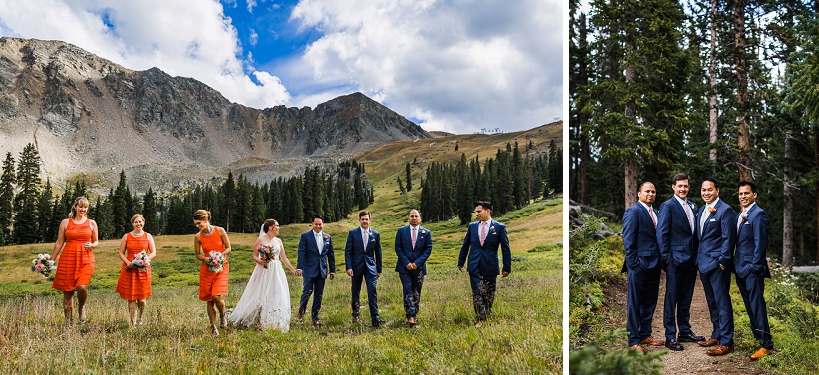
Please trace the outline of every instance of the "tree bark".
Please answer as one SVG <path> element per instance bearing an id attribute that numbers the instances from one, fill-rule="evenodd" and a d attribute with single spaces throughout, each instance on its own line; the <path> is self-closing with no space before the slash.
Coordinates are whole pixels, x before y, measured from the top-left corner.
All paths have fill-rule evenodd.
<path id="1" fill-rule="evenodd" d="M 745 56 L 746 52 L 747 42 L 745 32 L 745 0 L 736 0 L 734 8 L 735 48 L 736 78 L 737 76 L 737 101 L 736 105 L 737 115 L 737 127 L 738 137 L 737 139 L 739 151 L 738 159 L 739 169 L 739 177 L 740 181 L 744 180 L 753 181 L 753 174 L 750 167 L 751 161 L 750 126 L 748 120 L 747 102 L 748 98 L 747 88 L 748 84 L 747 63 Z"/>
<path id="2" fill-rule="evenodd" d="M 633 156 L 627 157 L 624 163 L 624 186 L 625 192 L 624 196 L 625 200 L 625 210 L 637 203 L 637 191 L 639 187 L 637 185 L 637 169 L 636 152 Z M 636 72 L 633 65 L 628 65 L 626 69 L 625 78 L 626 85 L 629 86 L 636 81 Z M 635 116 L 634 103 L 627 103 L 624 113 L 627 118 L 631 118 Z M 631 141 L 627 138 L 626 147 L 634 147 Z"/>
<path id="3" fill-rule="evenodd" d="M 579 135 L 580 147 L 580 159 L 579 178 L 581 186 L 580 202 L 583 204 L 590 204 L 590 183 L 588 175 L 588 165 L 590 162 L 590 146 L 586 135 L 582 130 L 588 120 L 588 116 L 582 111 L 583 105 L 579 105 L 578 124 L 581 130 Z M 586 18 L 585 14 L 581 13 L 579 20 L 579 41 L 582 52 L 588 51 L 586 41 L 587 37 Z M 582 55 L 580 60 L 579 73 L 581 84 L 585 86 L 588 84 L 588 76 L 586 70 L 586 56 Z"/>
<path id="4" fill-rule="evenodd" d="M 709 97 L 709 141 L 711 145 L 715 144 L 718 138 L 718 118 L 717 95 L 717 79 L 716 81 L 717 71 L 716 42 L 716 28 L 717 0 L 711 0 L 710 40 L 710 47 L 709 82 L 711 90 Z M 713 145 L 709 151 L 709 159 L 712 164 L 712 168 L 715 168 L 717 160 L 717 148 Z"/>
<path id="5" fill-rule="evenodd" d="M 791 182 L 792 168 L 793 160 L 794 156 L 792 134 L 790 131 L 785 134 L 785 162 L 783 180 L 784 209 L 783 216 L 783 257 L 782 264 L 788 267 L 793 266 L 793 194 Z"/>

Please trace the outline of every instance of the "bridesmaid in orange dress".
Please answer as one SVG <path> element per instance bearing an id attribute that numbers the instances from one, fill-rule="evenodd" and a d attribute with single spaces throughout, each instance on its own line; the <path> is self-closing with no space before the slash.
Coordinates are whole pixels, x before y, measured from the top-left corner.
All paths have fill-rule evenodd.
<path id="1" fill-rule="evenodd" d="M 73 314 L 73 297 L 76 290 L 77 293 L 79 320 L 82 324 L 87 320 L 85 308 L 85 304 L 88 294 L 88 288 L 95 266 L 95 259 L 92 249 L 99 245 L 97 225 L 95 221 L 86 217 L 89 205 L 89 201 L 84 197 L 78 197 L 75 201 L 68 219 L 62 220 L 53 252 L 52 259 L 59 258 L 55 278 L 51 288 L 64 291 L 63 303 L 67 326 L 71 326 Z"/>
<path id="2" fill-rule="evenodd" d="M 228 292 L 228 281 L 229 267 L 227 255 L 231 250 L 229 239 L 224 229 L 210 224 L 211 212 L 204 210 L 197 210 L 193 216 L 194 224 L 201 231 L 194 236 L 194 246 L 196 258 L 201 261 L 199 276 L 200 283 L 199 288 L 199 299 L 207 302 L 207 311 L 211 326 L 211 330 L 214 335 L 219 335 L 215 320 L 217 308 L 220 316 L 220 328 L 224 329 L 227 325 L 224 297 Z M 225 255 L 223 269 L 218 272 L 209 270 L 205 262 L 212 252 L 221 252 Z"/>
<path id="3" fill-rule="evenodd" d="M 134 229 L 122 237 L 118 254 L 123 263 L 116 288 L 116 292 L 120 294 L 123 299 L 127 300 L 131 327 L 143 324 L 143 314 L 146 298 L 152 294 L 151 277 L 152 277 L 150 265 L 148 265 L 146 270 L 140 270 L 132 264 L 135 254 L 145 251 L 149 261 L 156 256 L 156 249 L 153 237 L 149 233 L 142 231 L 146 221 L 141 214 L 134 214 L 131 219 L 131 223 Z"/>

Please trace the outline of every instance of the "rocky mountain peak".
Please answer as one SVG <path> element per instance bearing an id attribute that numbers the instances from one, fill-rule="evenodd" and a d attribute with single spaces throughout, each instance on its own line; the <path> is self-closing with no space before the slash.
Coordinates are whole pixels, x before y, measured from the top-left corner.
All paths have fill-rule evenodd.
<path id="1" fill-rule="evenodd" d="M 244 174 L 252 181 L 265 181 L 275 175 L 299 173 L 307 164 L 334 163 L 352 154 L 398 140 L 428 138 L 429 134 L 417 125 L 360 92 L 335 98 L 312 109 L 278 106 L 259 110 L 231 102 L 214 89 L 192 78 L 173 77 L 157 68 L 140 71 L 130 70 L 65 42 L 3 37 L 0 41 L 0 152 L 17 155 L 25 144 L 34 143 L 42 156 L 44 176 L 59 185 L 60 181 L 77 176 L 94 176 L 101 189 L 117 182 L 119 170 L 125 170 L 129 180 L 144 185 L 137 191 L 185 185 L 185 181 L 200 180 L 225 175 L 228 168 Z"/>

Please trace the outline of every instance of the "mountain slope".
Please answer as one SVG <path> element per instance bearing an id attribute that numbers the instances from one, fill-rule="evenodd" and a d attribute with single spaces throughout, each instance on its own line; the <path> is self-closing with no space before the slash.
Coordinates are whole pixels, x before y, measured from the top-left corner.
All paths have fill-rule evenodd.
<path id="1" fill-rule="evenodd" d="M 284 106 L 257 109 L 230 102 L 217 91 L 192 78 L 172 77 L 156 68 L 145 71 L 133 71 L 67 43 L 2 37 L 0 41 L 0 153 L 12 152 L 15 158 L 25 144 L 34 143 L 42 157 L 44 175 L 58 185 L 67 178 L 85 178 L 91 186 L 104 191 L 116 181 L 120 169 L 143 191 L 149 186 L 162 189 L 177 187 L 225 174 L 228 167 L 254 181 L 265 181 L 275 174 L 299 173 L 306 165 L 318 163 L 334 164 L 346 157 L 393 141 L 429 138 L 429 134 L 414 123 L 360 93 L 343 96 L 311 108 L 288 108 Z"/>

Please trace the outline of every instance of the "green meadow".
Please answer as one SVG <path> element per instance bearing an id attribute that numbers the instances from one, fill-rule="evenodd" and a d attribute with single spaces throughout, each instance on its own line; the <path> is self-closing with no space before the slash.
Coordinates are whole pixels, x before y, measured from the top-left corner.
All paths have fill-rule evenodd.
<path id="1" fill-rule="evenodd" d="M 425 161 L 457 160 L 461 153 L 489 156 L 516 136 L 506 134 L 498 137 L 456 136 L 461 150 L 456 152 L 446 137 L 424 144 L 407 141 L 387 145 L 359 156 L 376 185 L 375 202 L 368 209 L 372 214 L 372 227 L 382 233 L 383 272 L 377 286 L 381 319 L 387 322 L 382 328 L 371 328 L 365 288 L 361 294 L 361 323 L 351 323 L 349 278 L 345 272 L 343 251 L 348 231 L 358 226 L 356 213 L 341 222 L 325 224 L 325 231 L 333 236 L 338 277 L 327 281 L 321 314 L 323 326 L 319 328 L 294 320 L 303 280 L 287 272 L 293 313 L 289 332 L 229 327 L 218 336 L 211 335 L 204 302 L 198 300 L 198 264 L 193 255 L 193 235 L 155 236 L 158 254 L 153 263 L 153 295 L 146 300 L 145 325 L 129 329 L 127 304 L 114 291 L 121 264 L 116 254 L 120 240 L 103 240 L 95 252 L 97 262 L 87 304 L 88 322 L 66 329 L 62 311 L 62 293 L 50 288 L 51 281 L 29 271 L 31 260 L 39 253 L 52 253 L 53 243 L 0 247 L 0 372 L 11 374 L 100 374 L 127 373 L 188 374 L 328 373 L 425 374 L 534 374 L 562 372 L 562 198 L 539 201 L 495 219 L 507 224 L 512 250 L 512 274 L 499 280 L 493 315 L 485 326 L 475 329 L 468 274 L 457 271 L 456 262 L 466 228 L 456 220 L 422 224 L 432 231 L 434 246 L 424 286 L 417 327 L 409 328 L 405 321 L 400 281 L 395 270 L 394 236 L 397 228 L 405 224 L 408 211 L 419 206 L 417 189 L 406 195 L 397 194 L 396 177 L 403 174 L 403 164 L 422 154 Z M 232 245 L 229 295 L 225 298 L 229 312 L 237 302 L 253 269 L 252 246 L 257 234 L 229 234 Z M 310 229 L 309 224 L 291 224 L 280 229 L 286 253 L 295 266 L 297 244 L 300 234 Z M 526 135 L 542 147 L 553 135 L 544 126 Z M 420 167 L 414 173 L 415 184 L 421 179 Z"/>

